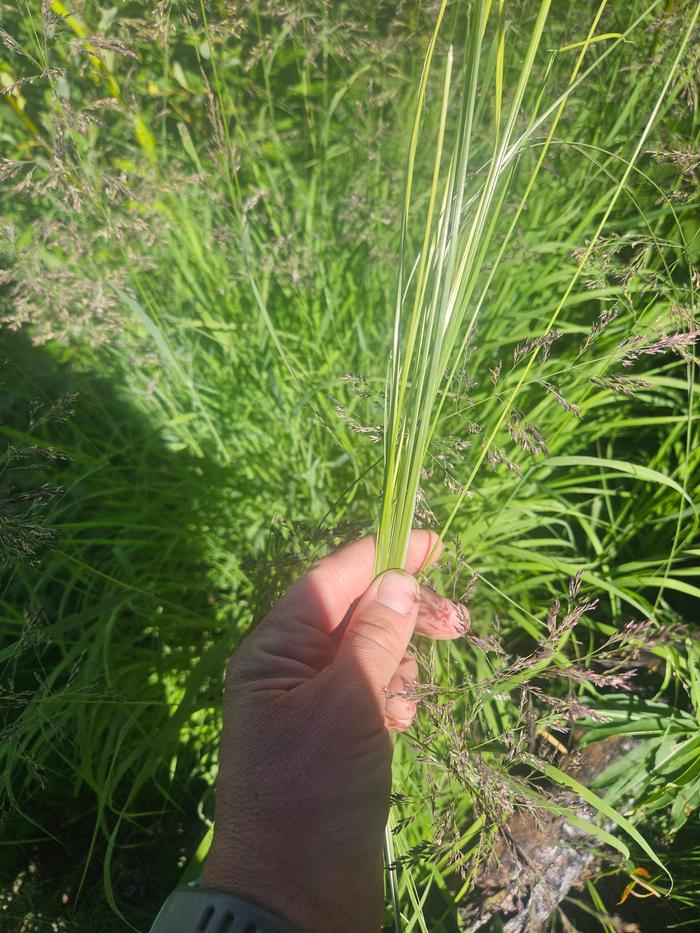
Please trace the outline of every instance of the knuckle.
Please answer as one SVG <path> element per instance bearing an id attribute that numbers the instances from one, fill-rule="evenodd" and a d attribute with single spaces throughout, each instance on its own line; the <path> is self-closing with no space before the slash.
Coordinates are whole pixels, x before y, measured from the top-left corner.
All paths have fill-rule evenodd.
<path id="1" fill-rule="evenodd" d="M 370 617 L 365 617 L 358 622 L 354 628 L 353 635 L 357 649 L 369 653 L 393 654 L 401 648 L 401 643 L 392 630 Z"/>

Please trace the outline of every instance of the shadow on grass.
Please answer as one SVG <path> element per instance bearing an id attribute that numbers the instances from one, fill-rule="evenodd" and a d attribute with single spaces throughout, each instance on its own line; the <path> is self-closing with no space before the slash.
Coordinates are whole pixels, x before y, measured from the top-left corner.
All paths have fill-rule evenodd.
<path id="1" fill-rule="evenodd" d="M 34 913 L 62 923 L 60 929 L 124 930 L 125 925 L 106 904 L 102 877 L 104 868 L 108 894 L 136 929 L 146 929 L 164 894 L 174 885 L 204 831 L 196 808 L 211 812 L 209 779 L 215 762 L 221 677 L 226 659 L 250 623 L 249 586 L 241 567 L 240 538 L 228 517 L 243 502 L 255 509 L 257 490 L 220 467 L 182 451 L 172 452 L 147 418 L 128 403 L 108 378 L 77 372 L 46 349 L 32 346 L 23 334 L 0 334 L 3 388 L 0 415 L 4 469 L 0 480 L 3 502 L 2 533 L 14 533 L 14 559 L 29 545 L 38 549 L 36 564 L 16 559 L 3 572 L 0 602 L 0 675 L 2 686 L 0 753 L 0 889 L 9 899 L 4 921 Z M 54 535 L 52 543 L 43 540 L 45 526 Z"/>

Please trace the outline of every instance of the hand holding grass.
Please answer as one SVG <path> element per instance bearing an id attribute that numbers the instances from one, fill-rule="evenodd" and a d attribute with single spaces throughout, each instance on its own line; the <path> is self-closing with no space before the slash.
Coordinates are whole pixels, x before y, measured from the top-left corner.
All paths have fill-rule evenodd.
<path id="1" fill-rule="evenodd" d="M 375 551 L 374 538 L 364 538 L 323 559 L 292 587 L 246 641 L 230 662 L 226 688 L 214 840 L 203 878 L 204 885 L 252 898 L 310 931 L 379 930 L 383 908 L 382 845 L 391 788 L 392 732 L 410 727 L 416 704 L 410 695 L 419 671 L 407 648 L 414 631 L 440 640 L 458 637 L 468 624 L 468 617 L 450 601 L 419 585 L 410 573 L 390 571 L 372 580 Z M 419 530 L 411 534 L 406 567 L 415 573 L 433 551 L 437 536 Z"/>

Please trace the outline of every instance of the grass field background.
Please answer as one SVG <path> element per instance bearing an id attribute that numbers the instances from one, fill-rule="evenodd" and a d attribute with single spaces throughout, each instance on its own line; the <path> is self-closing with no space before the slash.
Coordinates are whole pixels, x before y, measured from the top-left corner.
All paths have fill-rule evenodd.
<path id="1" fill-rule="evenodd" d="M 187 871 L 195 872 L 212 813 L 223 670 L 227 657 L 282 589 L 330 546 L 376 528 L 381 490 L 383 391 L 391 343 L 406 153 L 418 82 L 437 10 L 433 4 L 291 2 L 27 3 L 0 3 L 0 305 L 2 356 L 0 535 L 3 569 L 0 609 L 0 927 L 10 930 L 146 930 L 163 897 Z M 459 930 L 459 910 L 511 814 L 573 808 L 583 789 L 567 776 L 568 760 L 546 737 L 578 745 L 621 734 L 636 736 L 634 748 L 595 784 L 593 845 L 605 852 L 600 871 L 553 917 L 552 928 L 615 929 L 607 914 L 621 914 L 647 930 L 693 924 L 700 910 L 697 836 L 700 795 L 700 648 L 697 638 L 700 457 L 695 347 L 700 283 L 698 32 L 694 2 L 552 3 L 521 123 L 560 100 L 596 16 L 581 79 L 565 106 L 526 204 L 518 208 L 552 123 L 546 117 L 518 158 L 484 271 L 485 300 L 474 340 L 454 368 L 415 523 L 440 528 L 478 458 L 484 460 L 450 530 L 435 585 L 469 604 L 473 634 L 458 645 L 417 646 L 427 687 L 417 728 L 396 743 L 394 826 L 404 930 Z M 450 44 L 460 51 L 469 4 L 452 3 L 439 40 L 416 164 L 418 203 L 428 195 L 440 101 L 440 73 Z M 540 4 L 504 3 L 505 97 L 511 90 Z M 474 185 L 492 149 L 494 95 L 482 94 L 475 115 Z M 663 896 L 648 901 L 616 903 L 638 868 Z M 499 45 L 489 30 L 483 66 L 487 79 L 498 69 Z M 516 215 L 518 222 L 501 257 L 497 250 Z"/>

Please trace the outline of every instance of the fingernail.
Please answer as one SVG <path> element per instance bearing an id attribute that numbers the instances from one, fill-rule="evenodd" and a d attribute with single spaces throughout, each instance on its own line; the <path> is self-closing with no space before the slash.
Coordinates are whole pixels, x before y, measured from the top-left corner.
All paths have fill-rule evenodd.
<path id="1" fill-rule="evenodd" d="M 398 571 L 389 571 L 382 576 L 376 597 L 378 603 L 401 615 L 409 615 L 412 611 L 417 600 L 418 593 L 417 584 L 415 578 L 409 574 Z"/>

